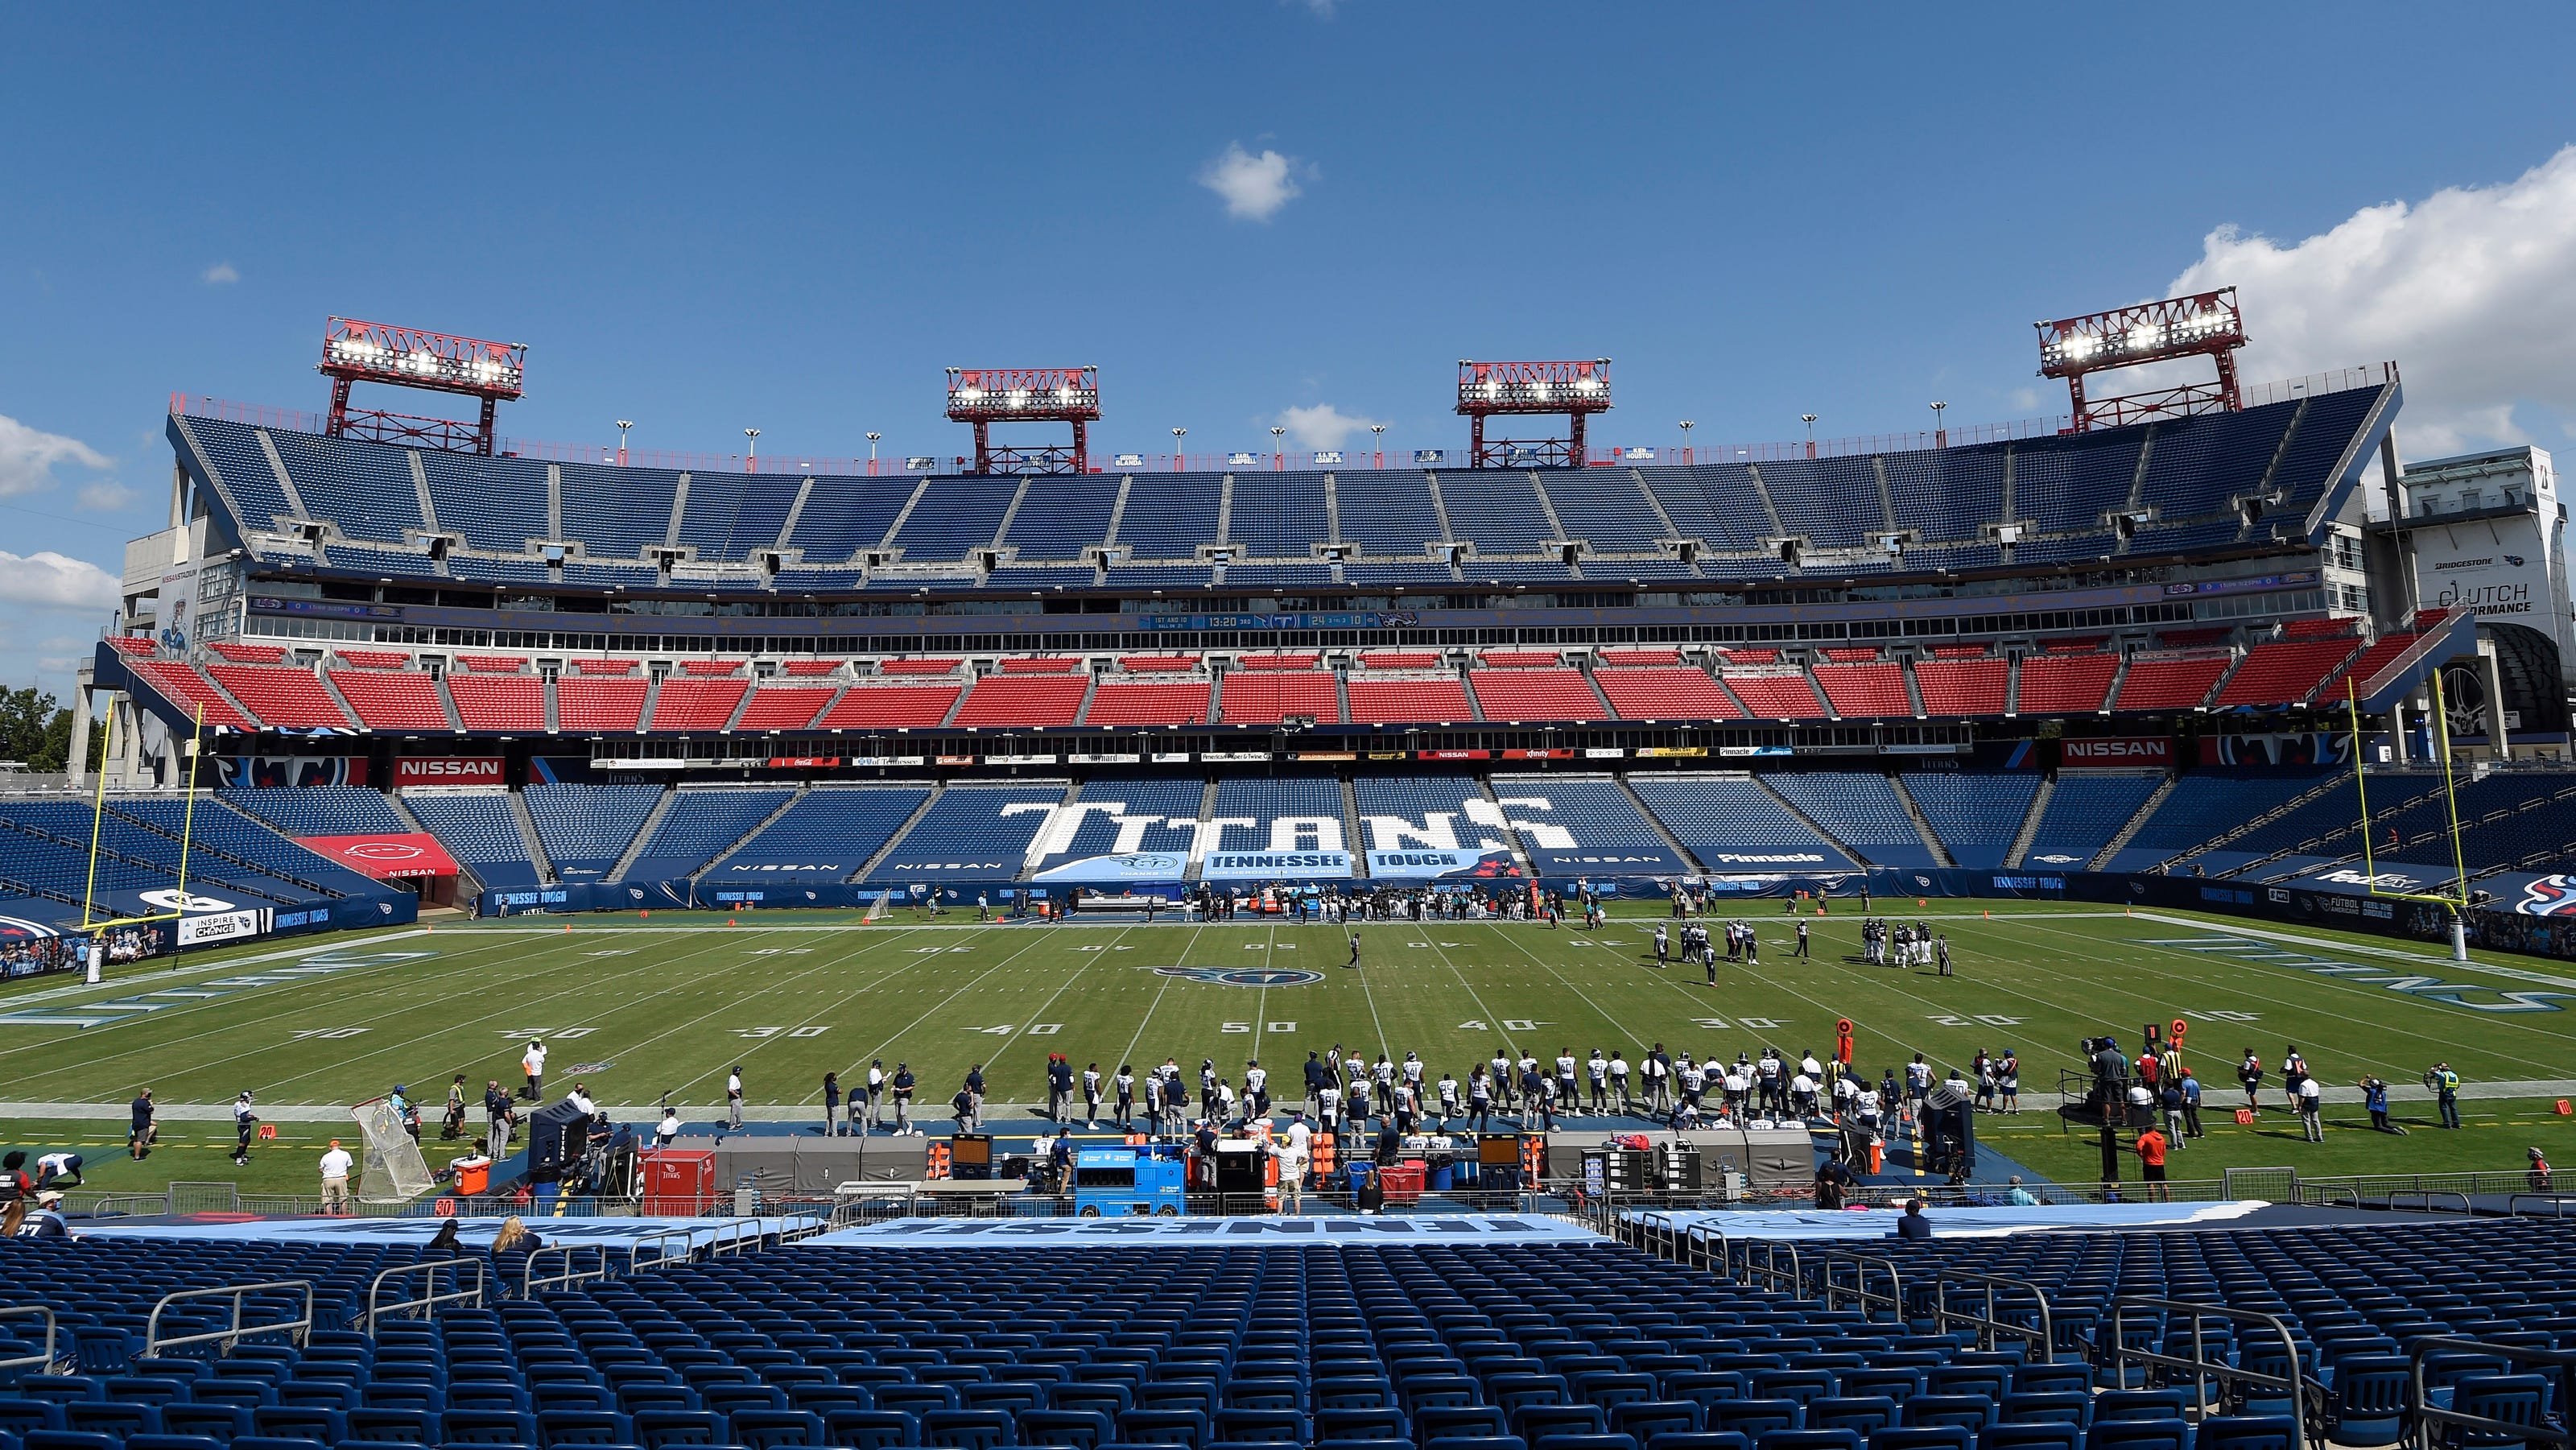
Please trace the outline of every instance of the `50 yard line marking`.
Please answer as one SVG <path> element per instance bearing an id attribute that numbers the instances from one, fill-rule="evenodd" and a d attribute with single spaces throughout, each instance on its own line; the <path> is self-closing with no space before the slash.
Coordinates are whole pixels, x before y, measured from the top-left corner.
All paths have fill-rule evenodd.
<path id="1" fill-rule="evenodd" d="M 1135 1047 L 1141 1041 L 1143 1034 L 1176 977 L 1164 976 L 1122 1057 L 1121 1061 L 1132 1061 Z M 1183 960 L 1172 965 L 1186 965 L 1186 957 L 1194 951 L 1196 942 L 1205 929 L 1204 925 L 1191 927 L 1191 934 L 1182 951 Z"/>

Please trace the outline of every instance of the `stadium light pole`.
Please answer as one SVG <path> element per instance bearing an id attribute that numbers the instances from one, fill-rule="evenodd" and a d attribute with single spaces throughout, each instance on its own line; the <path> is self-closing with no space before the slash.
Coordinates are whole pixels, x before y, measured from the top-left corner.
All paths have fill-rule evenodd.
<path id="1" fill-rule="evenodd" d="M 628 447 L 627 442 L 628 432 L 634 425 L 633 420 L 616 420 L 615 425 L 619 432 L 619 440 L 617 454 L 617 465 L 623 467 L 628 463 Z"/>
<path id="2" fill-rule="evenodd" d="M 1185 466 L 1181 440 L 1188 430 L 1184 427 L 1174 426 L 1170 430 L 1175 439 L 1175 464 L 1174 471 L 1184 471 Z"/>
<path id="3" fill-rule="evenodd" d="M 1813 428 L 1819 416 L 1813 413 L 1805 413 L 1800 416 L 1806 427 L 1806 456 L 1811 459 L 1815 457 L 1815 446 Z"/>
<path id="4" fill-rule="evenodd" d="M 1375 444 L 1374 457 L 1374 466 L 1379 469 L 1384 469 L 1382 437 L 1388 425 L 1382 424 L 1370 424 L 1370 429 Z"/>
<path id="5" fill-rule="evenodd" d="M 1679 421 L 1678 426 L 1682 432 L 1683 442 L 1683 462 L 1686 466 L 1691 460 L 1689 443 L 1690 431 L 1696 426 L 1695 420 L 1685 419 Z"/>
<path id="6" fill-rule="evenodd" d="M 881 437 L 881 433 L 870 431 L 864 435 L 870 443 L 868 473 L 870 477 L 876 476 L 878 471 L 877 444 Z"/>
<path id="7" fill-rule="evenodd" d="M 1928 404 L 1935 415 L 1934 445 L 1935 449 L 1946 447 L 1946 434 L 1943 425 L 1943 418 L 1947 405 L 1946 401 L 1936 400 Z"/>
<path id="8" fill-rule="evenodd" d="M 1284 445 L 1280 440 L 1284 437 L 1285 427 L 1274 425 L 1269 430 L 1274 439 L 1274 471 L 1284 470 Z"/>
<path id="9" fill-rule="evenodd" d="M 756 441 L 761 431 L 758 427 L 746 427 L 743 431 L 749 442 L 747 472 L 757 473 Z"/>

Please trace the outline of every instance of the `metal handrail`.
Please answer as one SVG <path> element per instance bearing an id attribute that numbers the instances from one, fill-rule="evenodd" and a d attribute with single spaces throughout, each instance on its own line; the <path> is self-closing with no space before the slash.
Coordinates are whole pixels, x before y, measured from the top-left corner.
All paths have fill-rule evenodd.
<path id="1" fill-rule="evenodd" d="M 2415 1340 L 2406 1347 L 2410 1362 L 2410 1386 L 2417 1450 L 2435 1450 L 2435 1425 L 2496 1434 L 2518 1440 L 2535 1438 L 2576 1447 L 2576 1427 L 2546 1423 L 2522 1424 L 2466 1413 L 2431 1402 L 2424 1379 L 2428 1354 L 2441 1349 L 2456 1349 L 2504 1360 L 2554 1367 L 2560 1376 L 2553 1402 L 2564 1416 L 2576 1401 L 2576 1353 L 2492 1344 L 2463 1338 L 2433 1337 Z"/>
<path id="2" fill-rule="evenodd" d="M 628 1244 L 630 1276 L 645 1267 L 656 1267 L 673 1261 L 688 1262 L 696 1257 L 695 1229 L 690 1226 L 674 1226 L 640 1234 Z M 676 1255 L 670 1254 L 663 1247 L 664 1241 L 676 1238 L 683 1243 L 683 1251 Z M 648 1245 L 655 1247 L 655 1257 L 649 1261 L 641 1259 L 642 1249 Z"/>
<path id="3" fill-rule="evenodd" d="M 1820 1252 L 1815 1258 L 1815 1278 L 1825 1310 L 1831 1312 L 1840 1307 L 1840 1300 L 1847 1294 L 1861 1309 L 1866 1323 L 1875 1307 L 1883 1304 L 1890 1309 L 1894 1323 L 1903 1324 L 1907 1318 L 1902 1276 L 1896 1262 L 1888 1257 L 1830 1249 Z M 1885 1272 L 1890 1288 L 1886 1294 L 1873 1293 L 1868 1287 L 1868 1276 L 1873 1266 Z M 1835 1269 L 1847 1265 L 1853 1271 L 1848 1285 L 1836 1277 Z"/>
<path id="4" fill-rule="evenodd" d="M 541 1289 L 564 1287 L 610 1276 L 609 1245 L 605 1243 L 561 1242 L 542 1246 L 527 1256 L 523 1268 L 522 1297 L 532 1297 Z M 545 1254 L 560 1254 L 563 1258 L 563 1271 L 557 1274 L 540 1276 L 537 1268 Z M 585 1249 L 597 1255 L 597 1267 L 585 1270 L 577 1266 L 576 1255 Z"/>
<path id="5" fill-rule="evenodd" d="M 2283 1319 L 2268 1313 L 2142 1296 L 2122 1296 L 2112 1299 L 2110 1356 L 2115 1376 L 2123 1376 L 2129 1360 L 2186 1371 L 2191 1374 L 2196 1411 L 2203 1419 L 2211 1413 L 2209 1380 L 2235 1381 L 2260 1388 L 2288 1390 L 2293 1406 L 2292 1450 L 2306 1450 L 2309 1390 L 2297 1343 Z M 2202 1324 L 2209 1319 L 2224 1319 L 2266 1326 L 2278 1335 L 2287 1354 L 2287 1377 L 2249 1370 L 2208 1357 Z M 2187 1359 L 2156 1351 L 2129 1347 L 2125 1339 L 2125 1310 L 2132 1308 L 2187 1316 L 2192 1328 L 2192 1355 Z"/>
<path id="6" fill-rule="evenodd" d="M 2393 1212 L 2401 1208 L 2401 1199 L 2407 1197 L 2419 1198 L 2422 1206 L 2420 1212 L 2433 1212 L 2433 1199 L 2438 1196 L 2457 1200 L 2462 1214 L 2475 1214 L 2470 1195 L 2456 1189 L 2428 1189 L 2393 1191 L 2387 1197 L 2388 1209 Z"/>
<path id="7" fill-rule="evenodd" d="M 145 1356 L 159 1356 L 165 1349 L 197 1343 L 221 1342 L 227 1347 L 250 1335 L 286 1331 L 297 1346 L 305 1342 L 314 1326 L 315 1284 L 307 1278 L 178 1291 L 164 1296 L 154 1305 L 147 1320 Z M 171 1306 L 184 1300 L 230 1297 L 233 1324 L 227 1329 L 166 1338 L 159 1336 L 159 1319 Z M 278 1290 L 301 1291 L 304 1302 L 303 1314 L 299 1319 L 248 1327 L 242 1325 L 244 1301 L 249 1294 Z"/>
<path id="8" fill-rule="evenodd" d="M 2576 1201 L 2576 1194 L 2544 1193 L 2520 1193 L 2507 1196 L 2506 1212 L 2509 1217 L 2521 1214 L 2519 1203 L 2530 1200 L 2550 1205 L 2550 1217 L 2566 1217 L 2566 1205 Z"/>
<path id="9" fill-rule="evenodd" d="M 468 1303 L 479 1307 L 484 1303 L 487 1287 L 487 1262 L 481 1257 L 462 1257 L 395 1267 L 376 1274 L 370 1284 L 367 1297 L 366 1332 L 372 1338 L 382 1317 L 412 1313 L 426 1315 L 434 1306 L 445 1303 Z M 429 1278 L 429 1292 L 417 1299 L 403 1299 L 389 1307 L 380 1306 L 381 1292 L 389 1279 L 420 1274 Z M 436 1271 L 455 1268 L 457 1288 L 442 1293 L 436 1289 Z M 464 1269 L 471 1267 L 475 1281 L 471 1290 L 464 1288 Z"/>
<path id="10" fill-rule="evenodd" d="M 828 1232 L 832 1226 L 828 1215 L 809 1212 L 797 1212 L 782 1216 L 778 1239 L 781 1246 Z"/>
<path id="11" fill-rule="evenodd" d="M 1678 1261 L 1679 1245 L 1682 1229 L 1678 1220 L 1668 1213 L 1644 1212 L 1632 1219 L 1621 1218 L 1622 1229 L 1633 1228 L 1633 1237 L 1623 1234 L 1623 1240 L 1640 1249 L 1671 1261 Z M 1659 1242 L 1653 1236 L 1659 1229 L 1662 1236 Z"/>
<path id="12" fill-rule="evenodd" d="M 1682 1264 L 1714 1274 L 1725 1274 L 1730 1241 L 1723 1232 L 1706 1223 L 1695 1223 L 1685 1227 Z M 1696 1263 L 1691 1258 L 1690 1245 L 1698 1245 Z"/>
<path id="13" fill-rule="evenodd" d="M 1765 1286 L 1795 1295 L 1804 1293 L 1798 1250 L 1795 1244 L 1784 1240 L 1752 1240 L 1739 1245 L 1730 1243 L 1727 1250 L 1728 1278 L 1747 1283 L 1759 1282 Z M 1789 1265 L 1784 1271 L 1779 1265 L 1779 1259 L 1785 1252 Z M 1761 1262 L 1756 1265 L 1755 1248 L 1761 1249 Z"/>
<path id="14" fill-rule="evenodd" d="M 719 1221 L 711 1226 L 711 1238 L 708 1257 L 713 1258 L 739 1254 L 761 1246 L 765 1238 L 761 1219 L 736 1217 Z"/>
<path id="15" fill-rule="evenodd" d="M 45 1327 L 45 1345 L 41 1356 L 0 1359 L 0 1370 L 35 1366 L 39 1373 L 48 1372 L 56 1360 L 55 1352 L 58 1334 L 58 1317 L 55 1310 L 46 1306 L 0 1306 L 0 1318 L 42 1317 Z"/>
<path id="16" fill-rule="evenodd" d="M 1963 1271 L 1943 1271 L 1933 1284 L 1935 1332 L 1947 1332 L 1952 1322 L 1976 1329 L 1981 1350 L 1995 1350 L 1997 1335 L 2010 1335 L 2037 1346 L 2038 1363 L 2053 1363 L 2055 1348 L 2054 1318 L 2046 1296 L 2037 1283 L 2025 1279 Z M 2038 1329 L 2001 1319 L 1998 1314 L 1997 1289 L 2026 1291 L 2037 1309 Z M 1950 1290 L 1954 1284 L 1971 1289 L 1983 1289 L 1984 1316 L 1955 1311 L 1950 1306 Z"/>

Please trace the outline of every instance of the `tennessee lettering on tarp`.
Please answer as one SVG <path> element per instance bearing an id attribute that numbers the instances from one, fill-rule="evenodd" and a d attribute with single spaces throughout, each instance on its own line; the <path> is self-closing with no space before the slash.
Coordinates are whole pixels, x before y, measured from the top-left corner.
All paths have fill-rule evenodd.
<path id="1" fill-rule="evenodd" d="M 382 880 L 421 877 L 451 877 L 459 874 L 459 866 L 434 837 L 424 833 L 317 836 L 298 838 L 299 845 L 371 878 Z"/>

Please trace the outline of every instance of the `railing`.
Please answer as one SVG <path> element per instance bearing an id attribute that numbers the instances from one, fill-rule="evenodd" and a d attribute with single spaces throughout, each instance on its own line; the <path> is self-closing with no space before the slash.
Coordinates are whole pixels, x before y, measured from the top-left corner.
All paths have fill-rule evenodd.
<path id="1" fill-rule="evenodd" d="M 285 1332 L 296 1345 L 303 1344 L 314 1326 L 315 1287 L 309 1278 L 180 1291 L 163 1296 L 152 1308 L 147 1320 L 144 1354 L 148 1357 L 160 1356 L 165 1349 L 200 1343 L 218 1343 L 227 1347 L 253 1335 Z M 164 1338 L 158 1330 L 163 1314 L 174 1305 L 188 1300 L 229 1298 L 232 1322 L 227 1329 Z M 303 1297 L 303 1313 L 296 1319 L 249 1326 L 243 1325 L 244 1303 L 249 1295 L 276 1291 L 298 1291 Z"/>
<path id="2" fill-rule="evenodd" d="M 1738 1282 L 1754 1283 L 1793 1295 L 1803 1295 L 1805 1290 L 1799 1255 L 1795 1243 L 1781 1240 L 1750 1240 L 1739 1243 L 1731 1243 L 1726 1246 L 1727 1277 Z M 1783 1268 L 1780 1261 L 1784 1256 L 1788 1264 Z"/>
<path id="3" fill-rule="evenodd" d="M 1837 1310 L 1846 1298 L 1860 1307 L 1865 1321 L 1870 1321 L 1877 1307 L 1886 1306 L 1893 1322 L 1902 1325 L 1908 1317 L 1902 1275 L 1896 1263 L 1889 1258 L 1829 1248 L 1816 1256 L 1813 1277 L 1817 1293 L 1827 1311 Z M 1885 1275 L 1888 1287 L 1886 1293 L 1875 1293 L 1868 1286 L 1872 1269 Z M 1848 1268 L 1848 1281 L 1836 1271 Z"/>
<path id="4" fill-rule="evenodd" d="M 2493 1344 L 2461 1338 L 2436 1337 L 2414 1340 L 2406 1347 L 2410 1362 L 2410 1398 L 2417 1450 L 2434 1450 L 2437 1444 L 2519 1445 L 2531 1438 L 2576 1447 L 2576 1426 L 2564 1418 L 2576 1413 L 2576 1353 Z M 2514 1363 L 2543 1366 L 2557 1370 L 2555 1393 L 2543 1397 L 2540 1414 L 2528 1423 L 2473 1414 L 2432 1402 L 2426 1382 L 2426 1363 L 2431 1354 L 2448 1350 L 2460 1351 Z M 2458 1437 L 2437 1435 L 2436 1426 L 2470 1432 Z M 2552 1426 L 2544 1417 L 2553 1406 L 2563 1422 Z"/>
<path id="5" fill-rule="evenodd" d="M 542 1289 L 568 1286 L 610 1276 L 609 1246 L 604 1243 L 565 1243 L 546 1244 L 529 1254 L 523 1267 L 522 1297 L 532 1297 Z M 538 1267 L 549 1254 L 562 1256 L 563 1270 L 557 1274 L 541 1275 Z M 587 1269 L 580 1267 L 578 1260 L 584 1251 L 595 1256 L 595 1265 Z"/>
<path id="6" fill-rule="evenodd" d="M 2052 1363 L 2056 1349 L 2054 1316 L 2043 1291 L 2036 1283 L 2022 1279 L 1963 1271 L 1941 1272 L 1933 1286 L 1935 1332 L 1946 1332 L 1953 1323 L 1975 1329 L 1981 1350 L 1995 1350 L 1998 1336 L 2008 1335 L 2035 1347 L 2037 1362 Z M 1998 1292 L 2027 1294 L 2036 1312 L 2036 1328 L 2000 1316 Z M 1953 1310 L 1951 1290 L 1955 1286 L 1983 1294 L 1983 1315 Z"/>
<path id="7" fill-rule="evenodd" d="M 2526 1201 L 2548 1204 L 2549 1208 L 2547 1216 L 2560 1219 L 2566 1216 L 2566 1207 L 2571 1202 L 2576 1202 L 2576 1195 L 2552 1193 L 2518 1193 L 2507 1196 L 2506 1213 L 2510 1216 L 2520 1216 L 2524 1211 L 2521 1205 Z"/>
<path id="8" fill-rule="evenodd" d="M 41 1317 L 45 1327 L 45 1343 L 41 1355 L 0 1359 L 0 1371 L 34 1367 L 38 1373 L 50 1373 L 55 1362 L 58 1333 L 58 1319 L 55 1309 L 43 1306 L 0 1306 L 0 1319 Z"/>
<path id="9" fill-rule="evenodd" d="M 372 1338 L 381 1319 L 390 1315 L 427 1314 L 437 1305 L 447 1303 L 484 1304 L 487 1287 L 487 1266 L 484 1258 L 476 1257 L 427 1262 L 388 1269 L 378 1273 L 370 1283 L 367 1300 L 366 1331 Z M 404 1298 L 387 1307 L 380 1302 L 388 1281 L 417 1275 L 426 1279 L 426 1292 L 416 1298 Z M 437 1288 L 438 1272 L 453 1269 L 455 1288 L 443 1292 Z M 472 1289 L 465 1288 L 465 1269 L 472 1269 Z"/>
<path id="10" fill-rule="evenodd" d="M 686 1226 L 661 1229 L 639 1235 L 628 1244 L 628 1270 L 630 1275 L 643 1269 L 674 1261 L 687 1262 L 696 1257 L 695 1228 Z M 669 1253 L 666 1246 L 674 1239 L 681 1245 L 678 1254 Z M 653 1249 L 653 1257 L 648 1260 L 643 1255 L 648 1246 Z"/>
<path id="11" fill-rule="evenodd" d="M 2293 1405 L 2291 1450 L 2304 1450 L 2307 1434 L 2309 1391 L 2298 1344 L 2283 1320 L 2272 1314 L 2149 1297 L 2121 1296 L 2111 1301 L 2109 1357 L 2116 1383 L 2126 1384 L 2125 1371 L 2131 1361 L 2189 1374 L 2194 1392 L 2194 1409 L 2204 1419 L 2214 1411 L 2209 1392 L 2212 1379 L 2230 1385 L 2285 1392 Z M 2287 1357 L 2285 1376 L 2247 1369 L 2209 1356 L 2203 1324 L 2215 1318 L 2264 1326 L 2278 1336 Z M 2166 1316 L 2179 1314 L 2189 1318 L 2192 1334 L 2192 1354 L 2187 1358 L 2128 1345 L 2125 1336 L 2127 1310 L 2139 1309 Z"/>

